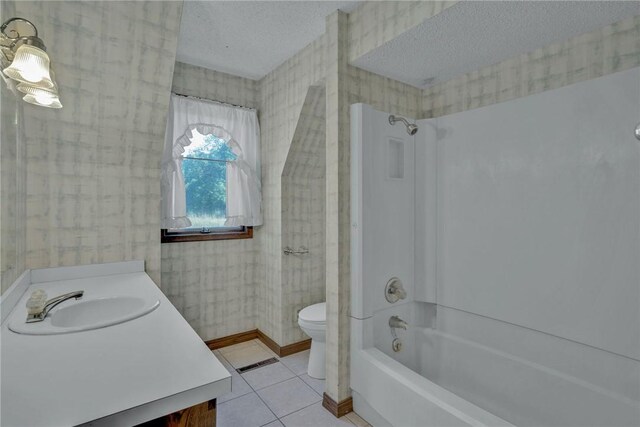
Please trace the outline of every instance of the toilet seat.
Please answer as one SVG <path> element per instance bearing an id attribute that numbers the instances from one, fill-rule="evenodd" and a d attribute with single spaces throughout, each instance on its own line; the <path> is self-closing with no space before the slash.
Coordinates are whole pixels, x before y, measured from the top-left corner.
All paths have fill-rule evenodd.
<path id="1" fill-rule="evenodd" d="M 326 323 L 326 303 L 324 302 L 309 306 L 303 309 L 299 312 L 298 319 L 306 324 L 318 325 Z"/>

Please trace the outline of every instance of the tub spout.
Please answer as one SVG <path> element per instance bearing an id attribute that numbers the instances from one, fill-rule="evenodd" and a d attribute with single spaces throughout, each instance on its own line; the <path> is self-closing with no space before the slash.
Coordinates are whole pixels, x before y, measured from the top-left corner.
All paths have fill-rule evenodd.
<path id="1" fill-rule="evenodd" d="M 389 320 L 389 326 L 392 328 L 400 328 L 406 330 L 407 330 L 408 326 L 407 322 L 401 319 L 397 316 L 391 316 Z"/>

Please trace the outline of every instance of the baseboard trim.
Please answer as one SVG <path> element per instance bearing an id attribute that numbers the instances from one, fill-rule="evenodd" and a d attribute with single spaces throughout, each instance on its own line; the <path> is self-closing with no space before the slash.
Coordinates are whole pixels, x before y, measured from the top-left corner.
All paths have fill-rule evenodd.
<path id="1" fill-rule="evenodd" d="M 217 350 L 217 349 L 252 340 L 258 338 L 258 329 L 253 330 L 239 333 L 207 341 L 204 343 L 212 350 Z"/>
<path id="2" fill-rule="evenodd" d="M 337 418 L 340 418 L 348 413 L 353 412 L 353 401 L 351 396 L 345 399 L 338 403 L 335 401 L 324 392 L 322 405 L 326 409 L 331 413 Z"/>
<path id="3" fill-rule="evenodd" d="M 284 357 L 293 354 L 309 349 L 311 345 L 311 339 L 305 340 L 284 346 L 280 346 L 273 340 L 268 336 L 262 332 L 263 331 L 258 330 L 258 338 L 268 347 L 276 354 L 280 357 Z"/>
<path id="4" fill-rule="evenodd" d="M 311 344 L 311 339 L 301 341 L 284 346 L 280 346 L 273 340 L 261 331 L 257 329 L 239 333 L 207 341 L 205 343 L 211 350 L 215 350 L 221 348 L 248 341 L 258 338 L 277 355 L 280 357 L 284 357 L 293 354 L 304 351 L 310 348 Z"/>
<path id="5" fill-rule="evenodd" d="M 311 345 L 311 338 L 306 340 L 300 341 L 280 348 L 280 357 L 284 357 L 293 354 L 301 352 L 310 349 Z"/>
<path id="6" fill-rule="evenodd" d="M 273 340 L 261 331 L 258 328 L 257 337 L 259 339 L 277 355 L 280 357 L 280 351 L 281 347 Z"/>

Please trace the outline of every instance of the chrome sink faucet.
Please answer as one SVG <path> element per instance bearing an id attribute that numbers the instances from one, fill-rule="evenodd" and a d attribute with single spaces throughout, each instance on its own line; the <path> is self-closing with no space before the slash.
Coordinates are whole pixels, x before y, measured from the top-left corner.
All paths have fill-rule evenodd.
<path id="1" fill-rule="evenodd" d="M 51 309 L 63 302 L 70 299 L 75 298 L 76 300 L 82 297 L 85 292 L 81 290 L 72 292 L 55 297 L 40 304 L 36 300 L 36 304 L 29 304 L 35 297 L 33 295 L 27 303 L 28 313 L 26 321 L 27 323 L 40 322 L 44 320 Z"/>

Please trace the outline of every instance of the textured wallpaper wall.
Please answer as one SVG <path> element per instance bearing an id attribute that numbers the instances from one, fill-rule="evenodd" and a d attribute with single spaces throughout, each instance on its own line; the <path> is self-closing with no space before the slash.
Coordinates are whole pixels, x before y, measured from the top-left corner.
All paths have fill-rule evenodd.
<path id="1" fill-rule="evenodd" d="M 256 227 L 253 239 L 162 244 L 162 282 L 161 289 L 201 337 L 207 340 L 255 329 L 257 324 L 259 301 L 259 284 L 263 283 L 263 270 L 258 258 L 261 227 Z M 254 108 L 258 107 L 259 93 L 256 81 L 177 62 L 175 66 L 172 90 L 175 92 Z"/>
<path id="2" fill-rule="evenodd" d="M 326 280 L 327 288 L 327 394 L 338 402 L 349 396 L 349 335 L 350 271 L 350 130 L 349 105 L 363 101 L 379 109 L 410 117 L 416 117 L 420 110 L 420 90 L 405 84 L 348 65 L 348 17 L 340 11 L 328 16 L 326 25 L 327 49 L 327 114 L 327 182 Z"/>
<path id="3" fill-rule="evenodd" d="M 265 267 L 264 283 L 260 285 L 261 304 L 259 324 L 261 330 L 281 345 L 290 344 L 291 337 L 285 336 L 285 326 L 290 324 L 286 319 L 290 319 L 295 308 L 290 306 L 283 291 L 282 282 L 282 251 L 285 244 L 282 239 L 282 173 L 296 126 L 309 86 L 316 85 L 323 86 L 325 45 L 323 36 L 306 47 L 266 76 L 260 82 L 260 110 L 263 202 L 264 224 L 261 231 L 261 261 Z"/>
<path id="4" fill-rule="evenodd" d="M 258 278 L 256 272 L 256 262 L 257 253 L 254 239 L 214 241 L 162 244 L 162 291 L 204 341 L 254 329 L 257 327 L 258 299 Z"/>
<path id="5" fill-rule="evenodd" d="M 422 98 L 422 118 L 436 117 L 509 100 L 556 88 L 638 66 L 640 65 L 640 16 L 634 16 L 594 31 L 577 36 L 565 41 L 552 44 L 433 86 L 424 90 Z"/>
<path id="6" fill-rule="evenodd" d="M 407 85 L 348 66 L 346 62 L 347 31 L 346 16 L 343 15 L 339 40 L 343 47 L 339 55 L 336 50 L 338 37 L 336 32 L 333 44 L 328 40 L 332 33 L 327 24 L 327 33 L 288 60 L 260 81 L 263 181 L 263 202 L 265 221 L 261 236 L 261 256 L 265 268 L 264 285 L 260 284 L 261 306 L 258 327 L 282 346 L 296 341 L 301 334 L 295 325 L 295 314 L 301 303 L 298 298 L 308 284 L 283 279 L 283 275 L 296 274 L 282 260 L 282 250 L 287 244 L 283 239 L 283 193 L 289 192 L 281 176 L 308 88 L 312 85 L 326 86 L 326 120 L 327 126 L 326 177 L 326 274 L 328 314 L 328 361 L 327 392 L 332 398 L 340 400 L 348 395 L 348 332 L 349 246 L 348 233 L 349 213 L 348 202 L 349 196 L 348 149 L 349 141 L 348 102 L 368 102 L 380 108 L 415 117 L 419 113 L 420 91 Z M 335 87 L 330 89 L 329 78 L 342 90 L 339 99 Z M 339 101 L 341 113 L 331 113 Z M 329 150 L 330 137 L 335 145 Z M 341 129 L 340 137 L 335 133 L 336 129 Z M 334 230 L 331 241 L 329 230 Z M 330 206 L 330 196 L 335 204 Z M 338 67 L 338 55 L 342 58 Z"/>
<path id="7" fill-rule="evenodd" d="M 21 104 L 15 96 L 5 86 L 3 82 L 1 87 L 0 126 L 1 130 L 0 141 L 0 191 L 2 195 L 2 201 L 0 205 L 0 273 L 1 293 L 8 289 L 11 285 L 24 270 L 26 261 L 25 244 L 26 225 L 25 216 L 26 199 L 25 188 L 26 179 L 25 173 L 25 155 L 24 133 L 22 122 L 23 113 Z"/>
<path id="8" fill-rule="evenodd" d="M 58 111 L 25 104 L 26 170 L 26 268 L 34 268 L 144 259 L 147 270 L 156 283 L 160 283 L 160 244 L 159 240 L 160 162 L 182 6 L 182 2 L 66 2 L 15 2 L 15 13 L 31 20 L 36 24 L 52 58 L 64 108 Z"/>
<path id="9" fill-rule="evenodd" d="M 349 306 L 350 284 L 349 280 L 350 262 L 350 227 L 345 230 L 343 218 L 349 215 L 349 176 L 344 174 L 348 171 L 350 160 L 350 145 L 348 141 L 349 129 L 344 119 L 348 111 L 346 103 L 348 59 L 347 54 L 347 15 L 338 10 L 327 17 L 326 22 L 326 89 L 327 93 L 326 108 L 326 226 L 326 363 L 326 376 L 325 391 L 334 401 L 339 402 L 348 396 L 349 376 L 344 374 L 348 372 L 348 349 L 344 345 L 349 342 Z"/>
<path id="10" fill-rule="evenodd" d="M 172 91 L 180 94 L 200 97 L 241 106 L 259 109 L 259 90 L 258 81 L 232 75 L 180 62 L 176 62 L 173 76 Z"/>
<path id="11" fill-rule="evenodd" d="M 282 316 L 283 338 L 285 343 L 291 343 L 307 339 L 297 324 L 297 314 L 299 310 L 312 304 L 325 301 L 325 127 L 325 90 L 323 86 L 312 86 L 308 90 L 301 110 L 282 174 L 282 245 L 297 249 L 305 246 L 310 252 L 304 255 L 282 255 L 282 303 L 284 308 Z"/>
<path id="12" fill-rule="evenodd" d="M 22 125 L 23 111 L 23 106 L 2 81 L 0 81 L 0 194 L 2 195 L 0 205 L 0 294 L 5 291 L 25 269 L 26 254 L 24 245 L 25 241 L 26 224 L 25 217 L 25 158 L 24 130 Z M 0 17 L 6 19 L 15 15 L 15 2 L 1 2 L 0 7 Z"/>

